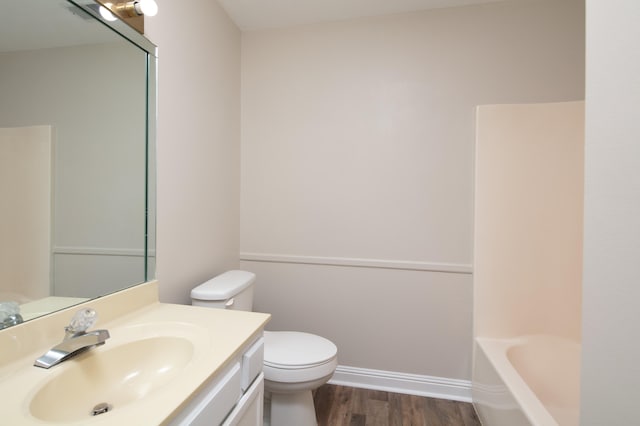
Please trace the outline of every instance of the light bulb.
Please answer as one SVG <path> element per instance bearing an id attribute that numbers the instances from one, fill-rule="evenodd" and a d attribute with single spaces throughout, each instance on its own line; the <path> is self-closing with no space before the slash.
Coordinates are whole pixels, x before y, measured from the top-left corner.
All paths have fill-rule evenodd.
<path id="1" fill-rule="evenodd" d="M 155 0 L 138 0 L 135 4 L 136 11 L 140 14 L 147 16 L 155 16 L 158 12 L 158 6 Z"/>
<path id="2" fill-rule="evenodd" d="M 117 20 L 117 17 L 106 7 L 111 7 L 113 3 L 105 3 L 105 6 L 100 6 L 99 8 L 99 12 L 101 16 L 101 17 L 107 21 L 111 21 L 112 22 Z"/>

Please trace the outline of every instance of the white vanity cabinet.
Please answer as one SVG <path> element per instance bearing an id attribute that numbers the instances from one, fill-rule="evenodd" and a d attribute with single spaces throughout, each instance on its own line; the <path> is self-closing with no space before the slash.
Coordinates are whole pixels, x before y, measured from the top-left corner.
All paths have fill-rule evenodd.
<path id="1" fill-rule="evenodd" d="M 233 426 L 253 426 L 262 425 L 264 392 L 264 377 L 262 371 L 264 349 L 264 341 L 261 331 L 260 336 L 244 347 L 240 354 L 230 361 L 224 369 L 212 379 L 207 382 L 199 393 L 191 399 L 183 410 L 168 423 L 171 426 L 214 426 L 218 425 Z"/>

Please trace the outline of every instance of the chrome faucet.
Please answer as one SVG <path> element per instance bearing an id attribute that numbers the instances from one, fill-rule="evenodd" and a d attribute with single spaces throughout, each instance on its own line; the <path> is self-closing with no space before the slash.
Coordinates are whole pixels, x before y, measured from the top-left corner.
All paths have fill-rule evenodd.
<path id="1" fill-rule="evenodd" d="M 19 324 L 23 322 L 23 320 L 22 316 L 18 313 L 17 314 L 13 314 L 6 317 L 1 321 L 0 322 L 0 329 L 2 329 L 13 326 Z"/>
<path id="2" fill-rule="evenodd" d="M 75 314 L 69 325 L 65 327 L 65 335 L 61 343 L 54 347 L 34 362 L 34 366 L 45 368 L 49 368 L 91 348 L 102 345 L 110 336 L 108 330 L 96 330 L 89 332 L 85 331 L 96 323 L 97 319 L 97 313 L 92 309 L 83 309 Z"/>
<path id="3" fill-rule="evenodd" d="M 0 302 L 0 329 L 2 329 L 15 325 L 22 323 L 23 319 L 20 313 L 20 308 L 17 302 L 10 301 L 6 302 Z"/>

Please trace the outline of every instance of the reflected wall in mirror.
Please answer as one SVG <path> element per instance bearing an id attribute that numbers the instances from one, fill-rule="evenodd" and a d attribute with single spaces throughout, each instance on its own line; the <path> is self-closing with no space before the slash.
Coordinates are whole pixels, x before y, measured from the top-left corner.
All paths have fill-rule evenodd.
<path id="1" fill-rule="evenodd" d="M 98 19 L 96 2 L 85 0 L 0 0 L 3 12 L 0 16 L 0 200 L 0 328 L 10 322 L 10 301 L 17 302 L 25 320 L 149 280 L 154 277 L 154 184 L 151 180 L 154 176 L 155 74 L 155 48 L 143 37 L 120 21 L 107 25 Z"/>

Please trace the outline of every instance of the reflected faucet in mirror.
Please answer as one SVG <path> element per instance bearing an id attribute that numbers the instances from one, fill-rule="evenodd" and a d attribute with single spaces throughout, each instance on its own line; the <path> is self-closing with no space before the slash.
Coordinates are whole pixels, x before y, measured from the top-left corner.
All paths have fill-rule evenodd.
<path id="1" fill-rule="evenodd" d="M 69 325 L 65 327 L 65 335 L 61 343 L 55 346 L 34 362 L 34 366 L 47 369 L 71 358 L 91 348 L 103 345 L 110 336 L 108 330 L 96 330 L 88 332 L 86 331 L 97 322 L 97 313 L 92 309 L 84 309 L 77 312 L 72 319 Z"/>
<path id="2" fill-rule="evenodd" d="M 23 322 L 23 319 L 20 313 L 20 308 L 17 302 L 0 302 L 0 330 Z"/>

